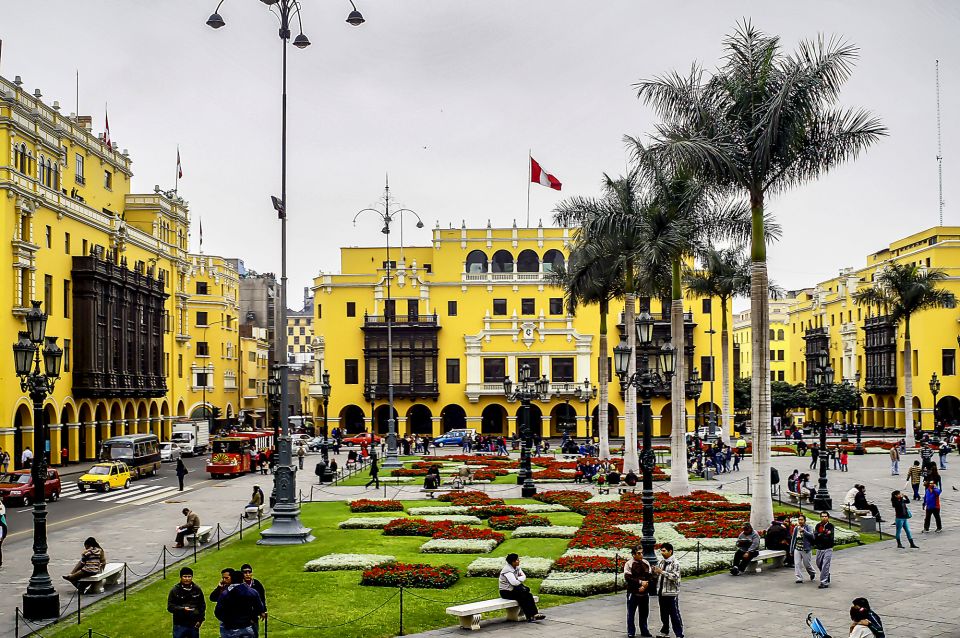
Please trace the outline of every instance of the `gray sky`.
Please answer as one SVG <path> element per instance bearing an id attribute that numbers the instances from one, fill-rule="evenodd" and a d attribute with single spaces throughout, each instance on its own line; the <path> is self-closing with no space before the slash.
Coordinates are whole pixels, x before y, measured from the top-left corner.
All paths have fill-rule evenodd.
<path id="1" fill-rule="evenodd" d="M 524 223 L 527 198 L 527 150 L 564 184 L 560 193 L 533 184 L 531 222 L 548 221 L 554 204 L 566 196 L 598 194 L 601 173 L 622 174 L 626 158 L 621 136 L 651 131 L 651 114 L 637 101 L 632 82 L 675 69 L 685 71 L 694 59 L 713 69 L 721 53 L 721 39 L 745 16 L 766 32 L 779 34 L 789 50 L 800 39 L 821 33 L 841 35 L 861 47 L 861 58 L 841 102 L 870 109 L 890 128 L 890 136 L 860 159 L 819 181 L 772 199 L 771 208 L 784 228 L 784 238 L 770 250 L 771 276 L 786 289 L 805 286 L 835 274 L 839 267 L 864 264 L 865 255 L 900 237 L 937 224 L 937 189 L 934 60 L 940 58 L 943 123 L 945 223 L 960 224 L 956 178 L 960 161 L 960 4 L 951 0 L 903 2 L 876 0 L 782 2 L 693 0 L 675 2 L 538 0 L 355 0 L 368 22 L 357 29 L 346 24 L 349 0 L 302 0 L 305 31 L 314 45 L 289 52 L 289 305 L 299 309 L 300 289 L 320 270 L 339 270 L 338 246 L 382 243 L 378 221 L 371 216 L 351 225 L 354 212 L 377 202 L 388 171 L 393 195 L 432 226 Z M 2 76 L 21 75 L 29 92 L 39 87 L 48 103 L 59 99 L 65 113 L 75 111 L 75 71 L 80 71 L 80 112 L 93 115 L 96 133 L 102 131 L 104 103 L 108 101 L 112 138 L 132 153 L 135 190 L 172 187 L 178 142 L 184 171 L 179 190 L 204 222 L 204 253 L 242 257 L 250 269 L 279 271 L 279 226 L 268 197 L 279 192 L 279 41 L 273 16 L 256 0 L 226 0 L 220 11 L 228 25 L 216 32 L 203 24 L 217 2 L 199 0 L 46 0 L 40 13 L 34 3 L 4 3 L 0 34 L 3 41 Z M 407 244 L 430 239 L 411 225 L 405 230 Z M 195 222 L 191 248 L 199 244 Z"/>

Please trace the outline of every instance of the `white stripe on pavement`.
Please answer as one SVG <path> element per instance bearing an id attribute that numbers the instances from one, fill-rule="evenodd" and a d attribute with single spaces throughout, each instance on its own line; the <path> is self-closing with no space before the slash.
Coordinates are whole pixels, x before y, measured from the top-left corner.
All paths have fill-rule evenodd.
<path id="1" fill-rule="evenodd" d="M 132 488 L 128 490 L 123 490 L 118 493 L 116 491 L 110 496 L 100 499 L 101 502 L 106 502 L 117 501 L 126 497 L 130 497 L 134 494 L 141 496 L 164 489 L 164 486 L 150 486 L 139 490 L 135 490 Z"/>
<path id="2" fill-rule="evenodd" d="M 147 496 L 135 496 L 116 501 L 119 504 L 132 504 L 139 505 L 159 501 L 180 493 L 178 487 L 173 486 L 154 493 Z M 184 492 L 191 490 L 185 487 Z"/>
<path id="3" fill-rule="evenodd" d="M 99 492 L 96 491 L 88 493 L 82 493 L 75 496 L 73 498 L 88 500 L 88 501 L 101 500 L 108 498 L 116 494 L 117 490 L 109 490 L 111 491 Z M 127 494 L 144 489 L 146 486 L 134 486 L 123 492 Z"/>

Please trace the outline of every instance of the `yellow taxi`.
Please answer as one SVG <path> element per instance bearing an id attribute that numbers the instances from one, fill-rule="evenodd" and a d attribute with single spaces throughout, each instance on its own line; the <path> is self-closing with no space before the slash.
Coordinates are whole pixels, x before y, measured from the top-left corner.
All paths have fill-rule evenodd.
<path id="1" fill-rule="evenodd" d="M 88 487 L 101 491 L 107 491 L 120 488 L 128 489 L 130 485 L 131 475 L 130 470 L 124 462 L 103 462 L 95 465 L 78 479 L 78 488 L 80 492 L 85 492 Z"/>

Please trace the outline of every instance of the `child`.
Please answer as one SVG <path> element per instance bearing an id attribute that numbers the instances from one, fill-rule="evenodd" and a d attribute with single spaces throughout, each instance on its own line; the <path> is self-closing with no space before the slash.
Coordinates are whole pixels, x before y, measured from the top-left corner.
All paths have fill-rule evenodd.
<path id="1" fill-rule="evenodd" d="M 848 453 L 844 448 L 840 453 L 840 468 L 842 472 L 848 472 Z"/>

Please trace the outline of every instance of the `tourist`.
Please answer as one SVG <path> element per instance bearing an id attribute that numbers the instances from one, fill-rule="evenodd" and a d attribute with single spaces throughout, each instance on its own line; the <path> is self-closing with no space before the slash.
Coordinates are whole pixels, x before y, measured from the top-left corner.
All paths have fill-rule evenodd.
<path id="1" fill-rule="evenodd" d="M 797 487 L 797 480 L 799 476 L 799 471 L 795 468 L 789 477 L 788 476 L 787 483 L 788 491 L 799 493 L 799 489 Z"/>
<path id="2" fill-rule="evenodd" d="M 258 593 L 252 588 L 242 582 L 242 575 L 234 570 L 228 569 L 222 572 L 223 579 L 216 591 L 220 591 L 214 613 L 221 624 L 220 629 L 220 638 L 255 638 L 254 620 L 265 613 L 265 609 Z"/>
<path id="3" fill-rule="evenodd" d="M 681 581 L 681 569 L 678 560 L 673 558 L 674 549 L 671 543 L 667 542 L 660 545 L 661 558 L 653 569 L 654 574 L 658 575 L 658 599 L 661 623 L 662 626 L 657 638 L 668 638 L 670 625 L 672 623 L 676 638 L 683 638 L 683 628 L 678 599 Z"/>
<path id="4" fill-rule="evenodd" d="M 850 628 L 849 638 L 874 638 L 874 633 L 870 630 L 866 612 L 861 608 L 853 605 L 850 610 L 850 617 L 852 621 Z"/>
<path id="5" fill-rule="evenodd" d="M 797 493 L 804 491 L 808 492 L 810 501 L 814 501 L 817 489 L 809 483 L 810 477 L 808 473 L 804 473 L 799 475 L 797 482 Z"/>
<path id="6" fill-rule="evenodd" d="M 501 598 L 517 601 L 528 622 L 532 622 L 545 619 L 545 615 L 540 614 L 530 589 L 522 583 L 526 580 L 526 576 L 520 567 L 520 560 L 518 554 L 512 552 L 506 556 L 506 562 L 499 575 L 498 585 Z"/>
<path id="7" fill-rule="evenodd" d="M 635 487 L 638 482 L 638 477 L 634 470 L 630 469 L 625 476 L 624 481 L 628 487 Z"/>
<path id="8" fill-rule="evenodd" d="M 370 488 L 371 483 L 375 484 L 375 489 L 379 489 L 379 471 L 378 460 L 376 456 L 372 456 L 371 459 L 369 474 L 371 478 L 365 486 L 365 488 Z"/>
<path id="9" fill-rule="evenodd" d="M 167 602 L 167 609 L 173 618 L 173 638 L 199 638 L 201 626 L 205 618 L 206 603 L 202 590 L 193 580 L 193 570 L 189 567 L 182 567 L 180 571 L 180 580 L 169 592 Z"/>
<path id="10" fill-rule="evenodd" d="M 641 547 L 633 547 L 631 558 L 625 562 L 623 573 L 627 588 L 627 632 L 628 638 L 637 637 L 635 617 L 639 615 L 640 637 L 651 637 L 648 626 L 649 604 L 649 592 L 651 576 L 651 566 L 643 557 Z"/>
<path id="11" fill-rule="evenodd" d="M 793 566 L 792 553 L 790 550 L 790 533 L 787 527 L 784 523 L 782 516 L 777 516 L 771 523 L 764 536 L 764 543 L 765 549 L 773 551 L 784 551 L 785 555 L 784 566 Z"/>
<path id="12" fill-rule="evenodd" d="M 816 441 L 810 445 L 811 461 L 808 469 L 816 469 L 819 459 L 819 445 Z"/>
<path id="13" fill-rule="evenodd" d="M 891 447 L 889 452 L 891 467 L 891 475 L 894 476 L 899 475 L 899 469 L 900 455 L 899 451 L 896 446 Z"/>
<path id="14" fill-rule="evenodd" d="M 878 523 L 884 522 L 880 516 L 878 508 L 875 504 L 869 503 L 866 498 L 865 491 L 865 486 L 861 484 L 855 484 L 847 493 L 845 497 L 845 504 L 851 509 L 866 511 L 870 511 Z"/>
<path id="15" fill-rule="evenodd" d="M 800 584 L 804 582 L 801 569 L 805 569 L 811 582 L 816 575 L 811 561 L 812 556 L 811 551 L 814 535 L 807 524 L 805 515 L 799 514 L 797 523 L 794 527 L 790 545 L 793 554 L 796 583 Z"/>
<path id="16" fill-rule="evenodd" d="M 947 465 L 946 460 L 951 450 L 950 444 L 945 440 L 941 442 L 938 452 L 939 456 L 939 469 L 947 469 Z"/>
<path id="17" fill-rule="evenodd" d="M 885 638 L 885 634 L 881 620 L 878 614 L 872 610 L 867 599 L 859 596 L 852 601 L 852 605 L 861 609 L 866 614 L 864 619 L 874 638 Z"/>
<path id="18" fill-rule="evenodd" d="M 266 603 L 265 590 L 261 582 L 253 577 L 253 570 L 251 564 L 245 564 L 241 566 L 241 576 L 244 584 L 253 589 L 260 596 L 260 600 L 263 606 L 263 613 L 251 620 L 255 638 L 259 635 L 259 619 L 264 619 L 267 615 L 267 607 Z"/>
<path id="19" fill-rule="evenodd" d="M 910 499 L 898 490 L 894 490 L 891 495 L 891 503 L 895 513 L 895 522 L 896 528 L 895 535 L 898 548 L 904 547 L 901 541 L 901 530 L 905 530 L 909 544 L 911 548 L 918 548 L 913 539 L 909 525 L 909 519 L 912 515 L 909 509 Z"/>
<path id="20" fill-rule="evenodd" d="M 6 518 L 6 509 L 1 499 L 0 501 L 0 567 L 2 567 L 2 546 L 4 541 L 8 534 L 8 528 Z"/>
<path id="21" fill-rule="evenodd" d="M 835 471 L 840 469 L 839 451 L 839 446 L 834 446 L 829 448 L 829 459 L 832 463 L 832 467 Z"/>
<path id="22" fill-rule="evenodd" d="M 835 536 L 834 526 L 830 521 L 828 512 L 824 511 L 820 513 L 821 521 L 815 526 L 813 546 L 817 549 L 816 562 L 820 577 L 820 583 L 818 588 L 823 589 L 829 587 L 830 583 L 831 566 Z"/>
<path id="23" fill-rule="evenodd" d="M 255 507 L 259 509 L 263 504 L 265 499 L 263 491 L 257 485 L 253 486 L 251 499 L 247 506 L 248 507 Z"/>
<path id="24" fill-rule="evenodd" d="M 938 471 L 936 463 L 931 461 L 928 466 L 926 474 L 926 480 L 935 484 L 942 490 L 942 478 Z"/>
<path id="25" fill-rule="evenodd" d="M 936 532 L 942 532 L 942 524 L 940 510 L 940 500 L 941 490 L 934 481 L 926 481 L 923 502 L 923 508 L 925 511 L 925 515 L 923 533 L 927 533 L 930 527 L 931 517 L 935 518 L 937 525 Z"/>
<path id="26" fill-rule="evenodd" d="M 797 447 L 797 452 L 798 456 L 805 456 L 807 449 L 807 445 L 803 439 L 798 437 L 796 445 Z"/>
<path id="27" fill-rule="evenodd" d="M 93 537 L 88 537 L 84 542 L 84 550 L 79 561 L 74 567 L 70 574 L 64 575 L 63 579 L 73 584 L 82 593 L 86 586 L 79 583 L 80 580 L 89 576 L 102 572 L 106 564 L 105 552 Z"/>
<path id="28" fill-rule="evenodd" d="M 840 470 L 843 472 L 847 472 L 849 468 L 848 467 L 848 463 L 849 457 L 848 452 L 845 448 L 840 451 Z"/>
<path id="29" fill-rule="evenodd" d="M 21 465 L 22 469 L 30 469 L 32 462 L 33 458 L 33 454 L 30 448 L 26 447 L 23 451 L 21 455 Z"/>
<path id="30" fill-rule="evenodd" d="M 907 472 L 907 480 L 913 490 L 913 500 L 917 501 L 921 501 L 919 490 L 922 480 L 922 468 L 919 460 L 917 459 Z"/>
<path id="31" fill-rule="evenodd" d="M 200 526 L 200 518 L 188 508 L 182 508 L 182 513 L 186 518 L 185 525 L 177 527 L 176 536 L 176 541 L 175 548 L 184 548 L 184 537 L 196 533 Z"/>
<path id="32" fill-rule="evenodd" d="M 730 573 L 735 576 L 746 570 L 750 563 L 756 556 L 759 552 L 760 540 L 759 534 L 754 530 L 749 522 L 743 524 L 743 531 L 739 534 L 736 544 L 737 549 L 734 556 Z"/>
<path id="33" fill-rule="evenodd" d="M 183 492 L 184 488 L 184 480 L 187 473 L 188 475 L 188 471 L 183 462 L 181 458 L 178 458 L 176 467 L 175 472 L 178 480 L 179 486 L 179 491 Z"/>

